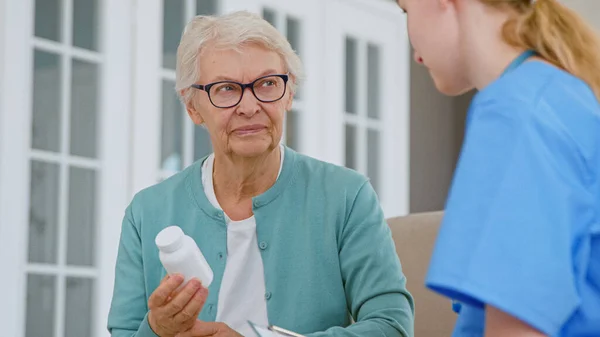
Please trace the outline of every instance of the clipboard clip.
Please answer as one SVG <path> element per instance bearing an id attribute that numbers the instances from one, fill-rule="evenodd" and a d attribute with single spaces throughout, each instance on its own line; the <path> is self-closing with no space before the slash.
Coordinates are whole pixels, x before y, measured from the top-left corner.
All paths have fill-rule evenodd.
<path id="1" fill-rule="evenodd" d="M 290 337 L 306 337 L 304 336 L 285 329 L 273 325 L 269 325 L 268 329 L 271 331 L 283 336 Z"/>
<path id="2" fill-rule="evenodd" d="M 248 323 L 255 332 L 259 337 L 279 336 L 284 337 L 306 337 L 297 333 L 272 325 L 266 327 L 255 324 L 249 320 Z"/>

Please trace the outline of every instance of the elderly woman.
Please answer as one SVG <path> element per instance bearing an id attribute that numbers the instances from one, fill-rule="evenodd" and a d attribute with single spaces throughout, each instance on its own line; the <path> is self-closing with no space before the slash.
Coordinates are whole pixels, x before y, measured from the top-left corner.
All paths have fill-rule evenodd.
<path id="1" fill-rule="evenodd" d="M 301 73 L 301 62 L 282 34 L 258 16 L 244 11 L 219 17 L 196 17 L 186 26 L 178 51 L 176 88 L 193 122 L 207 127 L 215 152 L 174 176 L 137 194 L 125 212 L 116 268 L 116 279 L 108 326 L 112 336 L 255 336 L 246 321 L 264 325 L 271 324 L 311 336 L 413 336 L 413 299 L 405 287 L 406 281 L 377 197 L 367 178 L 353 171 L 304 156 L 280 145 L 285 112 L 291 109 L 295 88 Z M 207 290 L 195 279 L 180 287 L 184 279 L 179 275 L 166 276 L 153 240 L 162 229 L 175 224 L 195 240 L 214 272 L 214 279 Z"/>

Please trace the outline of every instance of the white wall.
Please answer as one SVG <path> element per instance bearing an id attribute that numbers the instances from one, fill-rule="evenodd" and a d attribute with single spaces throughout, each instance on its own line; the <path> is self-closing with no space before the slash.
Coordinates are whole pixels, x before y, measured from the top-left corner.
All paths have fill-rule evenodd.
<path id="1" fill-rule="evenodd" d="M 6 22 L 5 17 L 5 0 L 0 0 L 0 107 L 2 106 L 3 100 L 3 80 L 5 76 L 4 71 L 4 59 L 5 43 L 4 45 L 5 37 L 5 26 L 4 28 Z M 2 163 L 2 159 L 0 156 L 0 171 L 3 167 Z M 0 141 L 1 142 L 1 136 Z M 0 147 L 1 149 L 1 143 Z"/>
<path id="2" fill-rule="evenodd" d="M 561 2 L 575 10 L 580 14 L 598 31 L 600 31 L 600 1 L 596 0 L 562 0 Z"/>
<path id="3" fill-rule="evenodd" d="M 5 84 L 5 64 L 6 40 L 5 36 L 7 32 L 6 29 L 6 14 L 7 0 L 0 0 L 0 130 L 2 130 L 3 111 L 2 110 L 5 98 L 5 92 L 4 88 Z M 0 178 L 2 175 L 2 169 L 6 166 L 4 162 L 6 160 L 0 155 Z M 2 138 L 0 134 L 0 153 L 2 150 Z M 2 230 L 2 224 L 0 221 L 0 233 Z M 3 187 L 0 183 L 0 192 Z M 2 207 L 0 207 L 1 212 Z M 1 220 L 1 213 L 0 218 Z M 0 195 L 1 198 L 1 192 Z"/>

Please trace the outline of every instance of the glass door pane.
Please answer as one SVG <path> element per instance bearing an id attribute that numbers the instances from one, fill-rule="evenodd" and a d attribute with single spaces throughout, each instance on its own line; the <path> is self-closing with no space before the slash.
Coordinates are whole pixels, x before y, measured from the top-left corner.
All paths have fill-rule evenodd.
<path id="1" fill-rule="evenodd" d="M 56 304 L 56 276 L 30 274 L 27 279 L 26 311 L 26 321 L 25 336 L 28 337 L 49 336 L 47 337 L 55 336 L 55 315 L 54 315 Z"/>
<path id="2" fill-rule="evenodd" d="M 35 27 L 34 32 L 35 36 L 46 39 L 58 42 L 62 41 L 62 29 L 61 31 L 63 17 L 62 8 L 63 0 L 35 0 Z"/>
<path id="3" fill-rule="evenodd" d="M 31 263 L 42 263 L 57 264 L 58 243 L 59 181 L 60 183 L 59 172 L 60 168 L 58 164 L 39 162 L 41 161 L 31 161 L 30 190 L 29 228 L 28 261 Z"/>
<path id="4" fill-rule="evenodd" d="M 31 133 L 32 137 L 31 142 L 34 149 L 56 152 L 60 151 L 60 139 L 61 131 L 60 127 L 61 97 L 61 86 L 57 84 L 62 82 L 61 56 L 55 53 L 35 50 L 34 55 L 33 84 L 33 111 Z"/>
<path id="5" fill-rule="evenodd" d="M 71 70 L 72 75 L 70 89 L 71 104 L 70 109 L 70 151 L 71 155 L 92 158 L 97 158 L 97 144 L 99 141 L 97 134 L 98 116 L 98 103 L 99 97 L 98 93 L 99 83 L 99 65 L 94 62 L 72 59 Z"/>
<path id="6" fill-rule="evenodd" d="M 94 303 L 93 299 L 94 283 L 93 279 L 74 277 L 68 277 L 66 281 L 65 316 L 65 337 L 71 337 L 92 336 L 92 331 L 91 326 Z"/>
<path id="7" fill-rule="evenodd" d="M 169 80 L 162 80 L 162 118 L 161 129 L 162 127 L 160 166 L 163 171 L 171 172 L 175 172 L 182 169 L 183 155 L 183 124 L 185 116 L 183 107 L 174 91 L 175 83 Z"/>
<path id="8" fill-rule="evenodd" d="M 184 26 L 186 18 L 185 7 L 185 0 L 163 0 L 163 59 L 162 63 L 164 68 L 169 69 L 176 69 L 176 57 L 177 49 Z"/>

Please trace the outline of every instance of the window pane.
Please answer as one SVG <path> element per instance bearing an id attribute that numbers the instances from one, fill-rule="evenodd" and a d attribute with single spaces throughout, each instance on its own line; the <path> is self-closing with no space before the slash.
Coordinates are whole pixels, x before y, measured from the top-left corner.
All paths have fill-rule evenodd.
<path id="1" fill-rule="evenodd" d="M 45 163 L 34 161 L 31 164 L 30 208 L 29 213 L 29 232 L 28 255 L 28 261 L 34 263 L 57 263 L 57 238 L 59 198 L 59 166 L 56 164 Z"/>
<path id="2" fill-rule="evenodd" d="M 163 170 L 170 171 L 179 171 L 182 167 L 182 144 L 184 136 L 183 133 L 183 108 L 174 90 L 175 83 L 163 79 L 162 88 L 162 126 L 161 149 L 161 159 L 160 166 Z"/>
<path id="3" fill-rule="evenodd" d="M 62 4 L 62 0 L 35 0 L 35 36 L 55 41 L 61 41 L 61 33 L 62 15 L 61 17 Z"/>
<path id="4" fill-rule="evenodd" d="M 54 319 L 56 295 L 55 292 L 55 276 L 41 275 L 28 275 L 27 280 L 26 311 L 26 337 L 54 336 Z"/>
<path id="5" fill-rule="evenodd" d="M 94 158 L 97 156 L 97 135 L 98 105 L 99 75 L 98 66 L 95 64 L 77 60 L 73 60 L 72 65 L 71 99 L 70 152 L 73 155 Z"/>
<path id="6" fill-rule="evenodd" d="M 302 51 L 301 42 L 301 26 L 300 21 L 294 18 L 287 17 L 286 22 L 286 30 L 287 38 L 291 45 L 298 55 L 301 55 L 301 49 Z M 295 94 L 295 98 L 301 98 L 302 95 L 299 87 Z"/>
<path id="7" fill-rule="evenodd" d="M 96 224 L 95 217 L 96 174 L 93 170 L 71 167 L 70 169 L 69 192 L 67 254 L 67 264 L 71 265 L 94 266 L 94 261 Z"/>
<path id="8" fill-rule="evenodd" d="M 211 153 L 212 153 L 212 146 L 209 134 L 207 129 L 201 126 L 195 126 L 194 131 L 194 160 L 198 160 Z"/>
<path id="9" fill-rule="evenodd" d="M 286 127 L 286 135 L 285 144 L 289 147 L 295 150 L 299 150 L 298 147 L 299 146 L 298 141 L 299 134 L 298 121 L 298 115 L 297 117 L 298 111 L 292 110 L 286 113 L 286 121 L 285 119 Z"/>
<path id="10" fill-rule="evenodd" d="M 369 129 L 367 135 L 367 175 L 370 179 L 373 186 L 376 191 L 378 191 L 380 176 L 380 157 L 379 153 L 380 149 L 380 135 L 379 131 L 375 130 Z"/>
<path id="11" fill-rule="evenodd" d="M 99 24 L 99 15 L 98 4 L 96 0 L 75 0 L 73 3 L 73 45 L 79 47 L 91 50 L 98 50 L 99 39 L 98 36 L 100 31 Z"/>
<path id="12" fill-rule="evenodd" d="M 267 8 L 263 8 L 263 12 L 262 15 L 264 19 L 270 23 L 275 27 L 277 26 L 276 23 L 276 14 L 274 10 Z"/>
<path id="13" fill-rule="evenodd" d="M 216 0 L 196 0 L 196 14 L 199 15 L 212 15 L 217 13 L 218 9 L 218 1 Z"/>
<path id="14" fill-rule="evenodd" d="M 163 17 L 163 68 L 176 69 L 176 55 L 177 49 L 185 23 L 185 1 L 181 0 L 164 0 L 163 3 L 164 8 Z"/>
<path id="15" fill-rule="evenodd" d="M 346 37 L 345 46 L 345 72 L 346 76 L 345 83 L 345 112 L 352 114 L 357 114 L 357 43 L 356 39 L 350 37 Z"/>
<path id="16" fill-rule="evenodd" d="M 357 140 L 356 142 L 357 133 L 356 126 L 350 124 L 346 124 L 345 129 L 345 166 L 352 169 L 357 169 L 356 156 L 357 148 Z"/>
<path id="17" fill-rule="evenodd" d="M 36 50 L 34 54 L 33 95 L 32 136 L 32 146 L 34 149 L 58 152 L 60 151 L 61 97 L 61 77 L 60 56 L 58 55 Z"/>
<path id="18" fill-rule="evenodd" d="M 67 337 L 93 336 L 91 329 L 93 301 L 92 302 L 93 286 L 93 280 L 80 278 L 68 277 L 66 280 L 65 335 Z"/>
<path id="19" fill-rule="evenodd" d="M 369 118 L 378 119 L 380 115 L 380 100 L 381 96 L 380 91 L 380 80 L 381 80 L 379 67 L 380 61 L 380 54 L 379 47 L 375 45 L 369 44 L 367 49 L 368 75 L 367 101 L 368 115 Z"/>
<path id="20" fill-rule="evenodd" d="M 295 51 L 299 54 L 301 49 L 300 42 L 300 24 L 299 20 L 291 17 L 287 17 L 286 22 L 286 28 L 287 38 L 290 44 Z"/>

